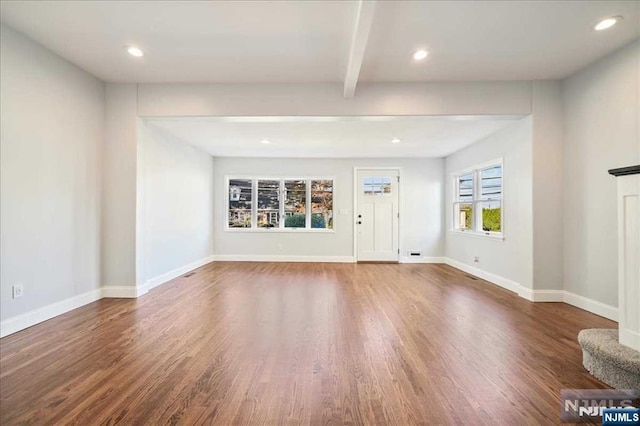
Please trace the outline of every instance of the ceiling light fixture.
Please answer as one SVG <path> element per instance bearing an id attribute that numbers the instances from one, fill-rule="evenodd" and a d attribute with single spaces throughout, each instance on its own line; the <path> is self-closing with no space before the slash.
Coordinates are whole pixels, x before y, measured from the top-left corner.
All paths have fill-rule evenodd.
<path id="1" fill-rule="evenodd" d="M 428 56 L 428 52 L 426 50 L 422 49 L 415 51 L 412 55 L 413 60 L 415 61 L 419 61 L 424 59 Z"/>
<path id="2" fill-rule="evenodd" d="M 127 52 L 131 55 L 136 57 L 140 57 L 144 56 L 144 54 L 142 50 L 137 47 L 133 46 L 131 46 L 127 48 Z"/>
<path id="3" fill-rule="evenodd" d="M 260 141 L 262 144 L 269 144 L 272 142 L 268 141 L 270 140 L 264 139 Z"/>
<path id="4" fill-rule="evenodd" d="M 594 28 L 596 31 L 600 31 L 608 29 L 614 26 L 615 24 L 623 19 L 622 16 L 613 16 L 602 20 L 595 25 Z"/>
<path id="5" fill-rule="evenodd" d="M 400 143 L 401 142 L 400 139 L 396 138 L 395 138 L 391 140 L 391 143 L 396 144 Z"/>

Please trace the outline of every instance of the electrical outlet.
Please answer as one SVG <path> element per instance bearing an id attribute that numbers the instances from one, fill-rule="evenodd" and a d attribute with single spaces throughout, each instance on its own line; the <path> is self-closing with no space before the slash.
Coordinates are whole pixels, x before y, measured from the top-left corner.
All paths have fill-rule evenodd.
<path id="1" fill-rule="evenodd" d="M 13 297 L 14 299 L 22 297 L 24 292 L 23 285 L 21 284 L 16 284 L 15 286 L 14 284 L 12 288 L 13 292 Z"/>
<path id="2" fill-rule="evenodd" d="M 478 256 L 474 256 L 473 260 L 475 264 L 476 263 L 479 263 L 479 258 Z"/>

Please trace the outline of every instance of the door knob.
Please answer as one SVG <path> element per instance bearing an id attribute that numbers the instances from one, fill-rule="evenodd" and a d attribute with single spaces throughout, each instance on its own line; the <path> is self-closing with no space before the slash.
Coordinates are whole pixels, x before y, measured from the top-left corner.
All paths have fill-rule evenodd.
<path id="1" fill-rule="evenodd" d="M 363 222 L 359 221 L 358 220 L 357 224 L 361 224 Z"/>
<path id="2" fill-rule="evenodd" d="M 362 215 L 360 214 L 359 213 L 358 218 L 362 218 Z"/>

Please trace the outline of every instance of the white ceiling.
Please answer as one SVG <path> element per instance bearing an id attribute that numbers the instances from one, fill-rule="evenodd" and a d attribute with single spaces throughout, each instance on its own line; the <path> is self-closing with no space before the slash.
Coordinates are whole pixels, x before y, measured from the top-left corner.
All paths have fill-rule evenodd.
<path id="1" fill-rule="evenodd" d="M 128 82 L 333 82 L 342 80 L 347 59 L 353 22 L 357 2 L 314 2 L 227 1 L 219 2 L 195 1 L 81 1 L 56 2 L 52 1 L 14 2 L 2 1 L 0 10 L 3 21 L 105 81 Z M 123 46 L 136 45 L 143 49 L 145 56 L 140 59 L 129 56 Z"/>
<path id="2" fill-rule="evenodd" d="M 376 16 L 380 18 L 373 27 L 359 80 L 366 81 L 394 80 L 403 81 L 446 80 L 525 80 L 564 78 L 615 49 L 640 36 L 640 1 L 470 1 L 416 1 L 412 2 L 383 2 L 378 5 Z M 625 19 L 609 31 L 595 32 L 592 27 L 602 18 L 621 14 Z M 425 46 L 431 55 L 422 66 L 409 66 L 408 51 Z"/>
<path id="3" fill-rule="evenodd" d="M 380 1 L 359 15 L 359 1 L 222 1 L 218 2 L 174 1 L 2 1 L 0 8 L 2 21 L 106 81 L 129 82 L 343 82 L 346 75 L 360 74 L 360 81 L 521 80 L 562 78 L 640 36 L 640 1 Z M 624 20 L 611 30 L 596 32 L 591 28 L 600 18 L 623 14 Z M 427 47 L 431 53 L 425 63 L 411 64 L 410 55 L 416 47 Z M 130 57 L 123 47 L 132 44 L 140 46 L 147 54 L 141 59 Z"/>
<path id="4" fill-rule="evenodd" d="M 386 117 L 251 117 L 150 119 L 146 121 L 150 128 L 170 135 L 218 157 L 301 157 L 334 158 L 415 157 L 444 157 L 477 141 L 511 124 L 522 116 L 416 116 Z M 394 137 L 402 140 L 397 144 L 390 143 Z M 260 143 L 264 138 L 272 141 L 268 145 Z"/>

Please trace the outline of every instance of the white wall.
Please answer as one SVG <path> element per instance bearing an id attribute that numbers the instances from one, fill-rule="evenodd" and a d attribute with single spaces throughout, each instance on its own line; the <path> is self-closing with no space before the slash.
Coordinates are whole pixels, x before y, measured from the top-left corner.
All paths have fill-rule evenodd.
<path id="1" fill-rule="evenodd" d="M 139 143 L 143 144 L 138 168 L 143 188 L 139 195 L 142 199 L 140 215 L 143 215 L 142 228 L 143 249 L 141 262 L 145 283 L 196 262 L 205 261 L 213 255 L 213 196 L 214 192 L 213 159 L 210 155 L 188 145 L 149 126 L 142 126 L 144 132 L 140 135 Z"/>
<path id="2" fill-rule="evenodd" d="M 563 290 L 563 217 L 562 213 L 563 201 L 562 183 L 564 176 L 563 165 L 563 117 L 560 81 L 535 81 L 533 85 L 532 143 L 533 225 L 533 288 L 537 290 Z"/>
<path id="3" fill-rule="evenodd" d="M 446 178 L 445 185 L 446 257 L 509 280 L 527 288 L 533 288 L 533 241 L 532 222 L 533 218 L 532 191 L 532 120 L 530 116 L 520 120 L 496 133 L 446 158 L 445 162 Z M 453 179 L 451 174 L 469 167 L 503 157 L 503 172 L 504 180 L 503 197 L 504 221 L 503 225 L 504 241 L 451 232 L 452 226 Z M 479 263 L 473 263 L 474 256 L 479 256 Z"/>
<path id="4" fill-rule="evenodd" d="M 102 154 L 103 169 L 102 222 L 101 282 L 103 286 L 135 286 L 136 282 L 136 180 L 137 138 L 137 89 L 135 84 L 115 84 L 111 83 L 106 85 L 105 114 L 105 142 Z"/>
<path id="5" fill-rule="evenodd" d="M 143 117 L 184 116 L 295 116 L 412 115 L 525 115 L 531 113 L 531 81 L 515 81 L 501 82 L 483 81 L 479 82 L 386 83 L 359 83 L 356 97 L 347 99 L 343 98 L 343 85 L 339 83 L 293 84 L 139 84 L 139 115 Z"/>
<path id="6" fill-rule="evenodd" d="M 214 235 L 214 252 L 223 259 L 227 256 L 315 256 L 353 258 L 353 179 L 354 167 L 402 167 L 402 187 L 403 207 L 401 213 L 404 226 L 402 255 L 411 250 L 422 251 L 424 257 L 439 257 L 443 255 L 442 210 L 442 194 L 443 161 L 439 159 L 298 159 L 219 158 L 214 161 L 215 187 L 215 197 L 214 210 L 216 227 Z M 225 175 L 292 176 L 334 176 L 334 233 L 261 233 L 224 231 L 226 198 Z"/>
<path id="7" fill-rule="evenodd" d="M 1 223 L 0 292 L 2 321 L 62 300 L 97 290 L 100 285 L 100 156 L 103 141 L 104 121 L 104 83 L 6 26 L 2 26 L 0 39 L 1 105 Z M 12 300 L 12 284 L 24 284 L 24 297 Z"/>
<path id="8" fill-rule="evenodd" d="M 608 169 L 640 163 L 639 99 L 640 85 L 640 41 L 636 41 L 563 81 L 562 88 L 564 111 L 564 273 L 565 290 L 617 307 L 617 226 L 616 179 L 606 173 Z"/>

